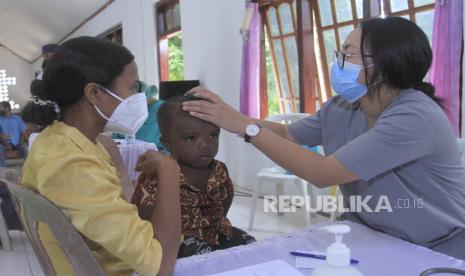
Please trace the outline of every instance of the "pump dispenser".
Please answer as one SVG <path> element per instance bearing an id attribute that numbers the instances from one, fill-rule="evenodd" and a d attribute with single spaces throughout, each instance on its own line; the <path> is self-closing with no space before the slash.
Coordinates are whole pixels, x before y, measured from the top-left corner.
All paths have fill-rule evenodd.
<path id="1" fill-rule="evenodd" d="M 323 265 L 317 268 L 312 272 L 311 276 L 362 276 L 362 274 L 356 269 L 350 265 L 350 250 L 343 242 L 343 235 L 350 232 L 350 227 L 346 225 L 338 224 L 340 225 L 332 225 L 326 226 L 321 228 L 321 230 L 325 230 L 335 235 L 335 242 L 328 247 L 326 251 L 326 263 Z"/>

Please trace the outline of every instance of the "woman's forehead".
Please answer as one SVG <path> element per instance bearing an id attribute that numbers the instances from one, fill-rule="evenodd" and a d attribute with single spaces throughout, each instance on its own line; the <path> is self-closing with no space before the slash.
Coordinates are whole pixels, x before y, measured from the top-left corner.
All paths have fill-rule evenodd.
<path id="1" fill-rule="evenodd" d="M 139 78 L 138 73 L 138 69 L 136 63 L 133 61 L 125 66 L 122 73 L 120 75 L 120 79 L 121 79 L 125 82 L 127 82 L 131 84 L 131 85 L 136 82 L 137 82 Z"/>

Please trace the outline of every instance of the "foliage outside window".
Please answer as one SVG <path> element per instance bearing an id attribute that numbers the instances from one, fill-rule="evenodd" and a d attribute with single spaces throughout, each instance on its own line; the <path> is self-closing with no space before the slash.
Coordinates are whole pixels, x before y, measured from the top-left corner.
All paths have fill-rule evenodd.
<path id="1" fill-rule="evenodd" d="M 182 36 L 181 27 L 180 6 L 179 1 L 166 0 L 168 1 L 160 1 L 157 5 L 156 11 L 157 17 L 158 43 L 160 81 L 177 80 L 184 80 L 184 60 L 182 48 Z"/>
<path id="2" fill-rule="evenodd" d="M 262 14 L 265 27 L 266 44 L 265 44 L 267 59 L 267 72 L 269 72 L 271 62 L 272 73 L 267 73 L 268 86 L 271 89 L 268 94 L 268 101 L 271 106 L 268 111 L 269 114 L 276 113 L 276 105 L 275 96 L 278 100 L 279 113 L 300 112 L 299 100 L 298 57 L 296 31 L 296 18 L 295 5 L 294 1 L 284 1 L 278 5 L 266 7 L 262 9 Z M 269 79 L 269 75 L 273 75 L 274 85 Z"/>

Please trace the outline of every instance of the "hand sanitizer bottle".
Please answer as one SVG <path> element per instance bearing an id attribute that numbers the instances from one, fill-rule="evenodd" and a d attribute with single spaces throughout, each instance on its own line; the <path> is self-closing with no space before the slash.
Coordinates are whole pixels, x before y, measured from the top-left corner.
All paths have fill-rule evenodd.
<path id="1" fill-rule="evenodd" d="M 350 250 L 342 241 L 343 235 L 350 232 L 350 227 L 346 225 L 340 225 L 331 225 L 323 227 L 322 230 L 325 230 L 331 233 L 335 234 L 335 242 L 328 247 L 326 251 L 326 262 L 323 266 L 318 267 L 312 272 L 311 276 L 362 276 L 362 274 L 356 269 L 350 265 Z"/>

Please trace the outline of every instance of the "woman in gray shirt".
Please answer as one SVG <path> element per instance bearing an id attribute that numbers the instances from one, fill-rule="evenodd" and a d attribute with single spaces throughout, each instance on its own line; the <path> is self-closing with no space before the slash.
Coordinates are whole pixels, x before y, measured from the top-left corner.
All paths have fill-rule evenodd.
<path id="1" fill-rule="evenodd" d="M 391 210 L 382 209 L 375 213 L 365 209 L 344 213 L 344 218 L 364 224 L 372 228 L 400 238 L 458 258 L 465 259 L 465 169 L 459 153 L 456 138 L 431 84 L 423 82 L 432 62 L 432 52 L 427 37 L 420 28 L 410 21 L 396 16 L 383 19 L 372 19 L 365 21 L 348 36 L 331 70 L 331 85 L 338 95 L 325 103 L 319 112 L 288 126 L 246 117 L 222 101 L 217 95 L 202 88 L 196 88 L 189 92 L 208 101 L 185 102 L 184 107 L 191 115 L 211 122 L 229 131 L 241 135 L 278 164 L 319 187 L 339 185 L 344 196 L 345 206 L 349 206 L 349 196 L 371 197 L 367 205 L 375 210 L 380 198 L 386 198 L 390 204 Z M 326 156 L 320 156 L 297 145 L 323 145 Z"/>

